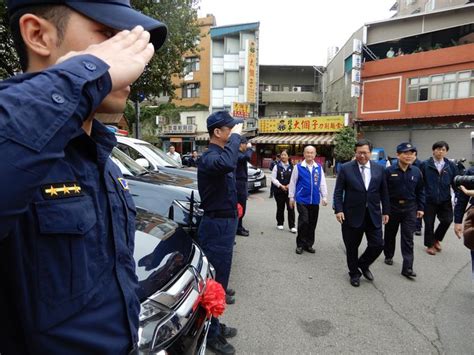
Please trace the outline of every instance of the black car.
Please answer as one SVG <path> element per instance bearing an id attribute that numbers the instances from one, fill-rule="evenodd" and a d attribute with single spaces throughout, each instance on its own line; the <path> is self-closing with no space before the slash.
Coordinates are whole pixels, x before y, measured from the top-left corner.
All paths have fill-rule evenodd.
<path id="1" fill-rule="evenodd" d="M 169 174 L 161 172 L 151 172 L 141 166 L 121 151 L 116 148 L 112 150 L 111 158 L 119 167 L 127 182 L 132 196 L 137 206 L 154 213 L 169 217 L 184 227 L 189 232 L 195 232 L 200 222 L 203 212 L 199 205 L 200 199 L 196 180 L 190 179 L 182 176 Z"/>
<path id="2" fill-rule="evenodd" d="M 173 221 L 158 215 L 150 213 L 138 208 L 137 212 L 134 256 L 139 284 L 138 294 L 141 305 L 139 320 L 139 331 L 138 354 L 205 354 L 206 338 L 209 327 L 210 320 L 200 302 L 201 298 L 205 291 L 207 280 L 214 277 L 214 271 L 203 252 L 193 241 L 190 235 L 186 232 Z"/>

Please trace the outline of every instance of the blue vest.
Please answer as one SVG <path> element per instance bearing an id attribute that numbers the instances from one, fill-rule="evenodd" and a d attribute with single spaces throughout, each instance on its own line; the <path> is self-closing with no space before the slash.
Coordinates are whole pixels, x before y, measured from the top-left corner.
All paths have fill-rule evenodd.
<path id="1" fill-rule="evenodd" d="M 316 170 L 313 165 L 312 173 L 311 175 L 307 167 L 304 167 L 299 164 L 297 165 L 298 173 L 298 179 L 296 185 L 295 199 L 297 203 L 304 204 L 320 205 L 320 195 L 321 173 L 321 168 L 318 164 Z"/>

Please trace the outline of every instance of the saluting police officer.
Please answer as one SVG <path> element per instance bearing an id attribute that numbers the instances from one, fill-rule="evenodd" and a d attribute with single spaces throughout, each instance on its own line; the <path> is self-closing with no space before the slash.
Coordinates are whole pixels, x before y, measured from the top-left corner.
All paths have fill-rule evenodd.
<path id="1" fill-rule="evenodd" d="M 238 203 L 242 206 L 243 212 L 242 216 L 239 218 L 237 230 L 237 235 L 243 236 L 245 237 L 249 236 L 249 231 L 243 227 L 243 219 L 245 215 L 246 210 L 246 206 L 248 195 L 248 162 L 250 162 L 253 152 L 251 143 L 248 142 L 247 138 L 242 136 L 240 144 L 238 161 L 236 171 L 236 177 L 237 199 Z"/>
<path id="2" fill-rule="evenodd" d="M 208 150 L 204 152 L 198 164 L 198 187 L 201 199 L 201 208 L 205 211 L 199 227 L 198 236 L 200 244 L 209 260 L 216 270 L 216 280 L 227 290 L 231 268 L 233 249 L 238 222 L 235 172 L 239 153 L 243 120 L 234 118 L 226 111 L 218 111 L 210 115 L 207 120 L 207 127 L 210 139 Z M 225 339 L 237 335 L 237 330 L 219 323 L 218 318 L 212 318 L 211 324 L 208 335 L 207 346 L 216 352 L 222 354 L 234 354 L 236 349 Z"/>
<path id="3" fill-rule="evenodd" d="M 401 249 L 403 260 L 403 264 L 401 274 L 408 278 L 416 277 L 416 273 L 413 270 L 413 235 L 416 229 L 416 219 L 423 217 L 424 212 L 425 199 L 423 178 L 420 170 L 412 164 L 416 158 L 416 147 L 409 143 L 402 143 L 397 146 L 397 163 L 385 169 L 385 173 L 390 199 L 391 210 L 388 223 L 385 225 L 384 244 L 385 263 L 388 265 L 393 265 L 393 258 L 395 250 L 396 236 L 399 226 L 401 226 Z"/>
<path id="4" fill-rule="evenodd" d="M 163 24 L 132 9 L 128 1 L 8 0 L 7 4 L 12 33 L 24 73 L 0 83 L 0 280 L 0 351 L 1 355 L 20 354 L 127 354 L 137 344 L 140 303 L 136 293 L 138 285 L 133 256 L 136 210 L 126 182 L 119 169 L 110 158 L 111 150 L 117 143 L 114 135 L 102 124 L 94 119 L 95 113 L 123 113 L 131 84 L 138 78 L 154 53 L 153 43 L 157 49 L 164 43 L 167 30 Z"/>

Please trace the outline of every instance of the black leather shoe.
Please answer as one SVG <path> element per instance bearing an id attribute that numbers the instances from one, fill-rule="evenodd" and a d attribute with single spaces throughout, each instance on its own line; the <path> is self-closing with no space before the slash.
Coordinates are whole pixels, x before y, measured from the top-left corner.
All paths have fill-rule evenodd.
<path id="1" fill-rule="evenodd" d="M 297 247 L 295 251 L 297 254 L 302 254 L 303 252 L 303 248 L 301 247 Z"/>
<path id="2" fill-rule="evenodd" d="M 350 280 L 350 284 L 354 287 L 359 287 L 360 285 L 360 276 L 351 276 Z"/>
<path id="3" fill-rule="evenodd" d="M 415 233 L 414 234 L 418 236 L 421 236 L 422 235 L 421 231 L 415 231 Z"/>
<path id="4" fill-rule="evenodd" d="M 231 338 L 236 336 L 237 334 L 237 329 L 232 327 L 229 327 L 222 323 L 220 323 L 220 327 L 221 335 L 225 338 Z"/>
<path id="5" fill-rule="evenodd" d="M 229 343 L 227 341 L 223 336 L 219 336 L 217 337 L 212 339 L 208 339 L 207 342 L 207 347 L 213 351 L 217 354 L 220 354 L 231 355 L 235 354 L 235 348 Z"/>
<path id="6" fill-rule="evenodd" d="M 363 275 L 367 280 L 372 281 L 374 280 L 374 277 L 370 270 L 368 269 L 363 270 L 361 269 Z"/>
<path id="7" fill-rule="evenodd" d="M 407 270 L 402 270 L 401 274 L 406 277 L 412 279 L 410 278 L 415 277 L 417 276 L 415 272 L 411 269 L 405 269 Z"/>
<path id="8" fill-rule="evenodd" d="M 393 265 L 393 262 L 392 258 L 385 258 L 384 263 L 388 265 Z"/>
<path id="9" fill-rule="evenodd" d="M 235 298 L 234 296 L 226 295 L 226 304 L 230 305 L 235 303 Z"/>
<path id="10" fill-rule="evenodd" d="M 316 251 L 313 247 L 306 247 L 304 250 L 310 253 L 313 253 L 313 255 Z"/>
<path id="11" fill-rule="evenodd" d="M 242 230 L 248 233 L 249 233 L 249 230 L 243 227 L 242 226 Z"/>
<path id="12" fill-rule="evenodd" d="M 235 295 L 235 290 L 230 288 L 229 287 L 226 291 L 226 295 L 233 296 Z"/>
<path id="13" fill-rule="evenodd" d="M 249 232 L 245 230 L 241 229 L 243 230 L 237 230 L 236 234 L 240 236 L 248 237 L 249 236 Z"/>

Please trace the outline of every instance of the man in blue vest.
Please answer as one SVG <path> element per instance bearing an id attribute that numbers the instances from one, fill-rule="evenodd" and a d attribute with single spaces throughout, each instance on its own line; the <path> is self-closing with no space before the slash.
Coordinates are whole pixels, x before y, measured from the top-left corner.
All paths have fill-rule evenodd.
<path id="1" fill-rule="evenodd" d="M 304 249 L 310 253 L 315 253 L 313 246 L 315 239 L 315 233 L 319 212 L 319 204 L 327 206 L 327 187 L 323 168 L 315 162 L 316 150 L 314 146 L 307 146 L 304 150 L 304 156 L 305 160 L 294 168 L 290 179 L 289 190 L 290 205 L 293 209 L 296 203 L 298 214 L 298 232 L 296 240 L 296 254 L 302 254 Z"/>

